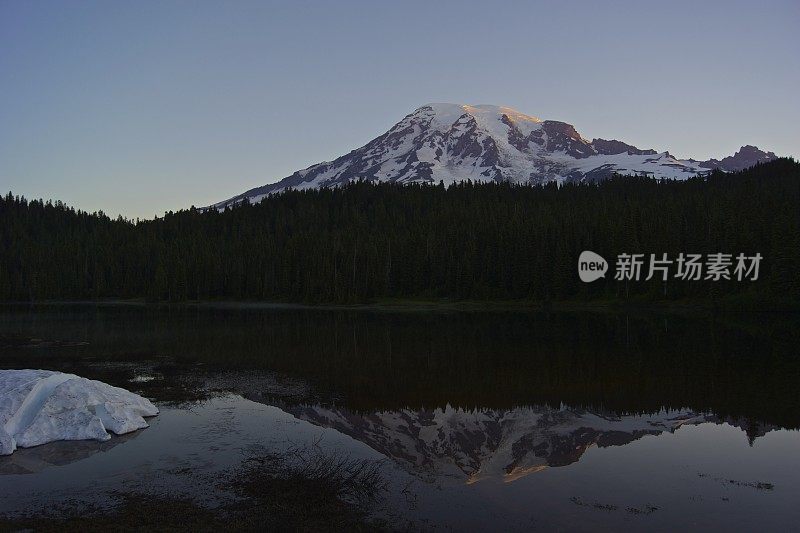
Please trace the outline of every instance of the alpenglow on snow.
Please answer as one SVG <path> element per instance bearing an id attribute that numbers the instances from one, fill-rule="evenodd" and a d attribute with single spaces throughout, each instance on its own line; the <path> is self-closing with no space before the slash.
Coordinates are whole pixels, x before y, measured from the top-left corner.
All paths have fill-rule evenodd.
<path id="1" fill-rule="evenodd" d="M 753 146 L 744 146 L 734 156 L 703 161 L 677 159 L 668 152 L 657 152 L 651 149 L 644 150 L 618 140 L 584 139 L 571 124 L 550 120 L 541 120 L 506 107 L 487 105 L 466 105 L 441 103 L 422 106 L 404 118 L 385 133 L 359 148 L 332 161 L 320 163 L 299 171 L 277 182 L 258 187 L 211 207 L 219 208 L 240 203 L 245 197 L 254 204 L 268 195 L 290 189 L 298 190 L 339 186 L 354 180 L 380 182 L 449 184 L 469 180 L 476 182 L 505 181 L 520 184 L 564 183 L 602 180 L 614 174 L 642 175 L 660 179 L 684 179 L 719 168 L 725 171 L 741 170 L 776 158 L 773 152 L 764 152 Z"/>

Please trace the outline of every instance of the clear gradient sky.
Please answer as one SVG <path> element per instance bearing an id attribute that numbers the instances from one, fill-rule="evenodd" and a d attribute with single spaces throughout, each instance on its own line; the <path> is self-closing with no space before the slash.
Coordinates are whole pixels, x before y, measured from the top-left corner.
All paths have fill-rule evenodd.
<path id="1" fill-rule="evenodd" d="M 800 156 L 800 3 L 796 1 L 586 2 L 304 1 L 40 1 L 0 0 L 0 189 L 35 198 L 54 198 L 83 209 L 143 218 L 193 205 L 208 205 L 363 145 L 419 106 L 432 101 L 506 105 L 536 117 L 572 122 L 584 137 L 617 138 L 644 148 L 666 149 L 680 157 L 708 158 L 729 155 L 745 143 L 784 155 Z"/>

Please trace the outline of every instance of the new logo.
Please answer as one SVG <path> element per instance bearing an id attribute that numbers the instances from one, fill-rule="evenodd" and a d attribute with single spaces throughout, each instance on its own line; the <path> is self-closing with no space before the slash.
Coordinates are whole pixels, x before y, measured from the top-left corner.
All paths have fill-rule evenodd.
<path id="1" fill-rule="evenodd" d="M 581 281 L 589 283 L 594 281 L 604 276 L 608 269 L 608 264 L 603 257 L 591 251 L 586 250 L 581 253 L 578 260 L 578 271 Z"/>

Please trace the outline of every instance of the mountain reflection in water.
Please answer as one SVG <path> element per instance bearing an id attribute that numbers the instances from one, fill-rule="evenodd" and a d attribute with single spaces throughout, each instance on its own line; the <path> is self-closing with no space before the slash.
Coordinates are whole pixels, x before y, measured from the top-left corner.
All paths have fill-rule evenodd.
<path id="1" fill-rule="evenodd" d="M 198 391 L 232 392 L 262 403 L 273 404 L 311 424 L 333 428 L 418 471 L 455 474 L 472 481 L 490 476 L 514 479 L 525 472 L 576 462 L 589 446 L 620 446 L 646 435 L 673 431 L 682 425 L 726 421 L 745 430 L 751 442 L 772 428 L 800 428 L 800 396 L 795 393 L 800 377 L 800 321 L 796 315 L 680 316 L 640 313 L 393 312 L 243 306 L 200 307 L 56 305 L 0 307 L 0 366 L 14 368 L 53 368 L 91 376 L 162 401 L 202 398 Z"/>
<path id="2" fill-rule="evenodd" d="M 158 402 L 163 412 L 130 440 L 112 439 L 113 450 L 96 443 L 65 443 L 20 451 L 0 462 L 1 512 L 29 512 L 36 503 L 49 507 L 78 497 L 94 503 L 121 489 L 178 494 L 190 498 L 225 497 L 207 486 L 253 453 L 289 454 L 299 446 L 381 463 L 389 486 L 379 516 L 400 520 L 399 529 L 504 530 L 671 531 L 683 529 L 790 530 L 798 521 L 800 421 L 800 317 L 793 315 L 666 315 L 657 313 L 401 312 L 237 306 L 0 306 L 0 368 L 57 368 L 135 391 Z"/>
<path id="3" fill-rule="evenodd" d="M 454 475 L 472 483 L 491 477 L 510 482 L 548 467 L 566 466 L 579 460 L 590 446 L 622 446 L 647 435 L 657 435 L 663 432 L 672 432 L 685 424 L 698 424 L 710 421 L 714 418 L 685 411 L 664 412 L 649 416 L 612 416 L 565 408 L 525 407 L 508 410 L 467 410 L 449 407 L 427 411 L 402 410 L 361 415 L 346 411 L 328 408 L 307 406 L 293 408 L 288 411 L 298 418 L 323 427 L 336 429 L 416 471 L 433 475 Z"/>

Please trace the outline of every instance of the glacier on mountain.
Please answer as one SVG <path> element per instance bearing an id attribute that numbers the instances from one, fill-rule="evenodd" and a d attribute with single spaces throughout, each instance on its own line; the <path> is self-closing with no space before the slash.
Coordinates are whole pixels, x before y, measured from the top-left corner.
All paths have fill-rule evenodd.
<path id="1" fill-rule="evenodd" d="M 439 103 L 422 106 L 405 117 L 388 131 L 365 145 L 332 161 L 316 164 L 277 182 L 258 187 L 213 206 L 219 208 L 239 203 L 246 198 L 254 204 L 268 195 L 291 189 L 297 190 L 338 187 L 352 181 L 448 184 L 466 181 L 481 182 L 491 181 L 533 185 L 548 183 L 592 182 L 605 179 L 614 174 L 640 175 L 660 179 L 686 179 L 718 168 L 725 171 L 737 170 L 776 158 L 775 154 L 761 151 L 752 146 L 745 146 L 733 156 L 705 161 L 679 159 L 667 152 L 644 149 L 616 140 L 595 139 L 590 141 L 582 137 L 572 125 L 554 120 L 542 120 L 502 106 Z"/>

